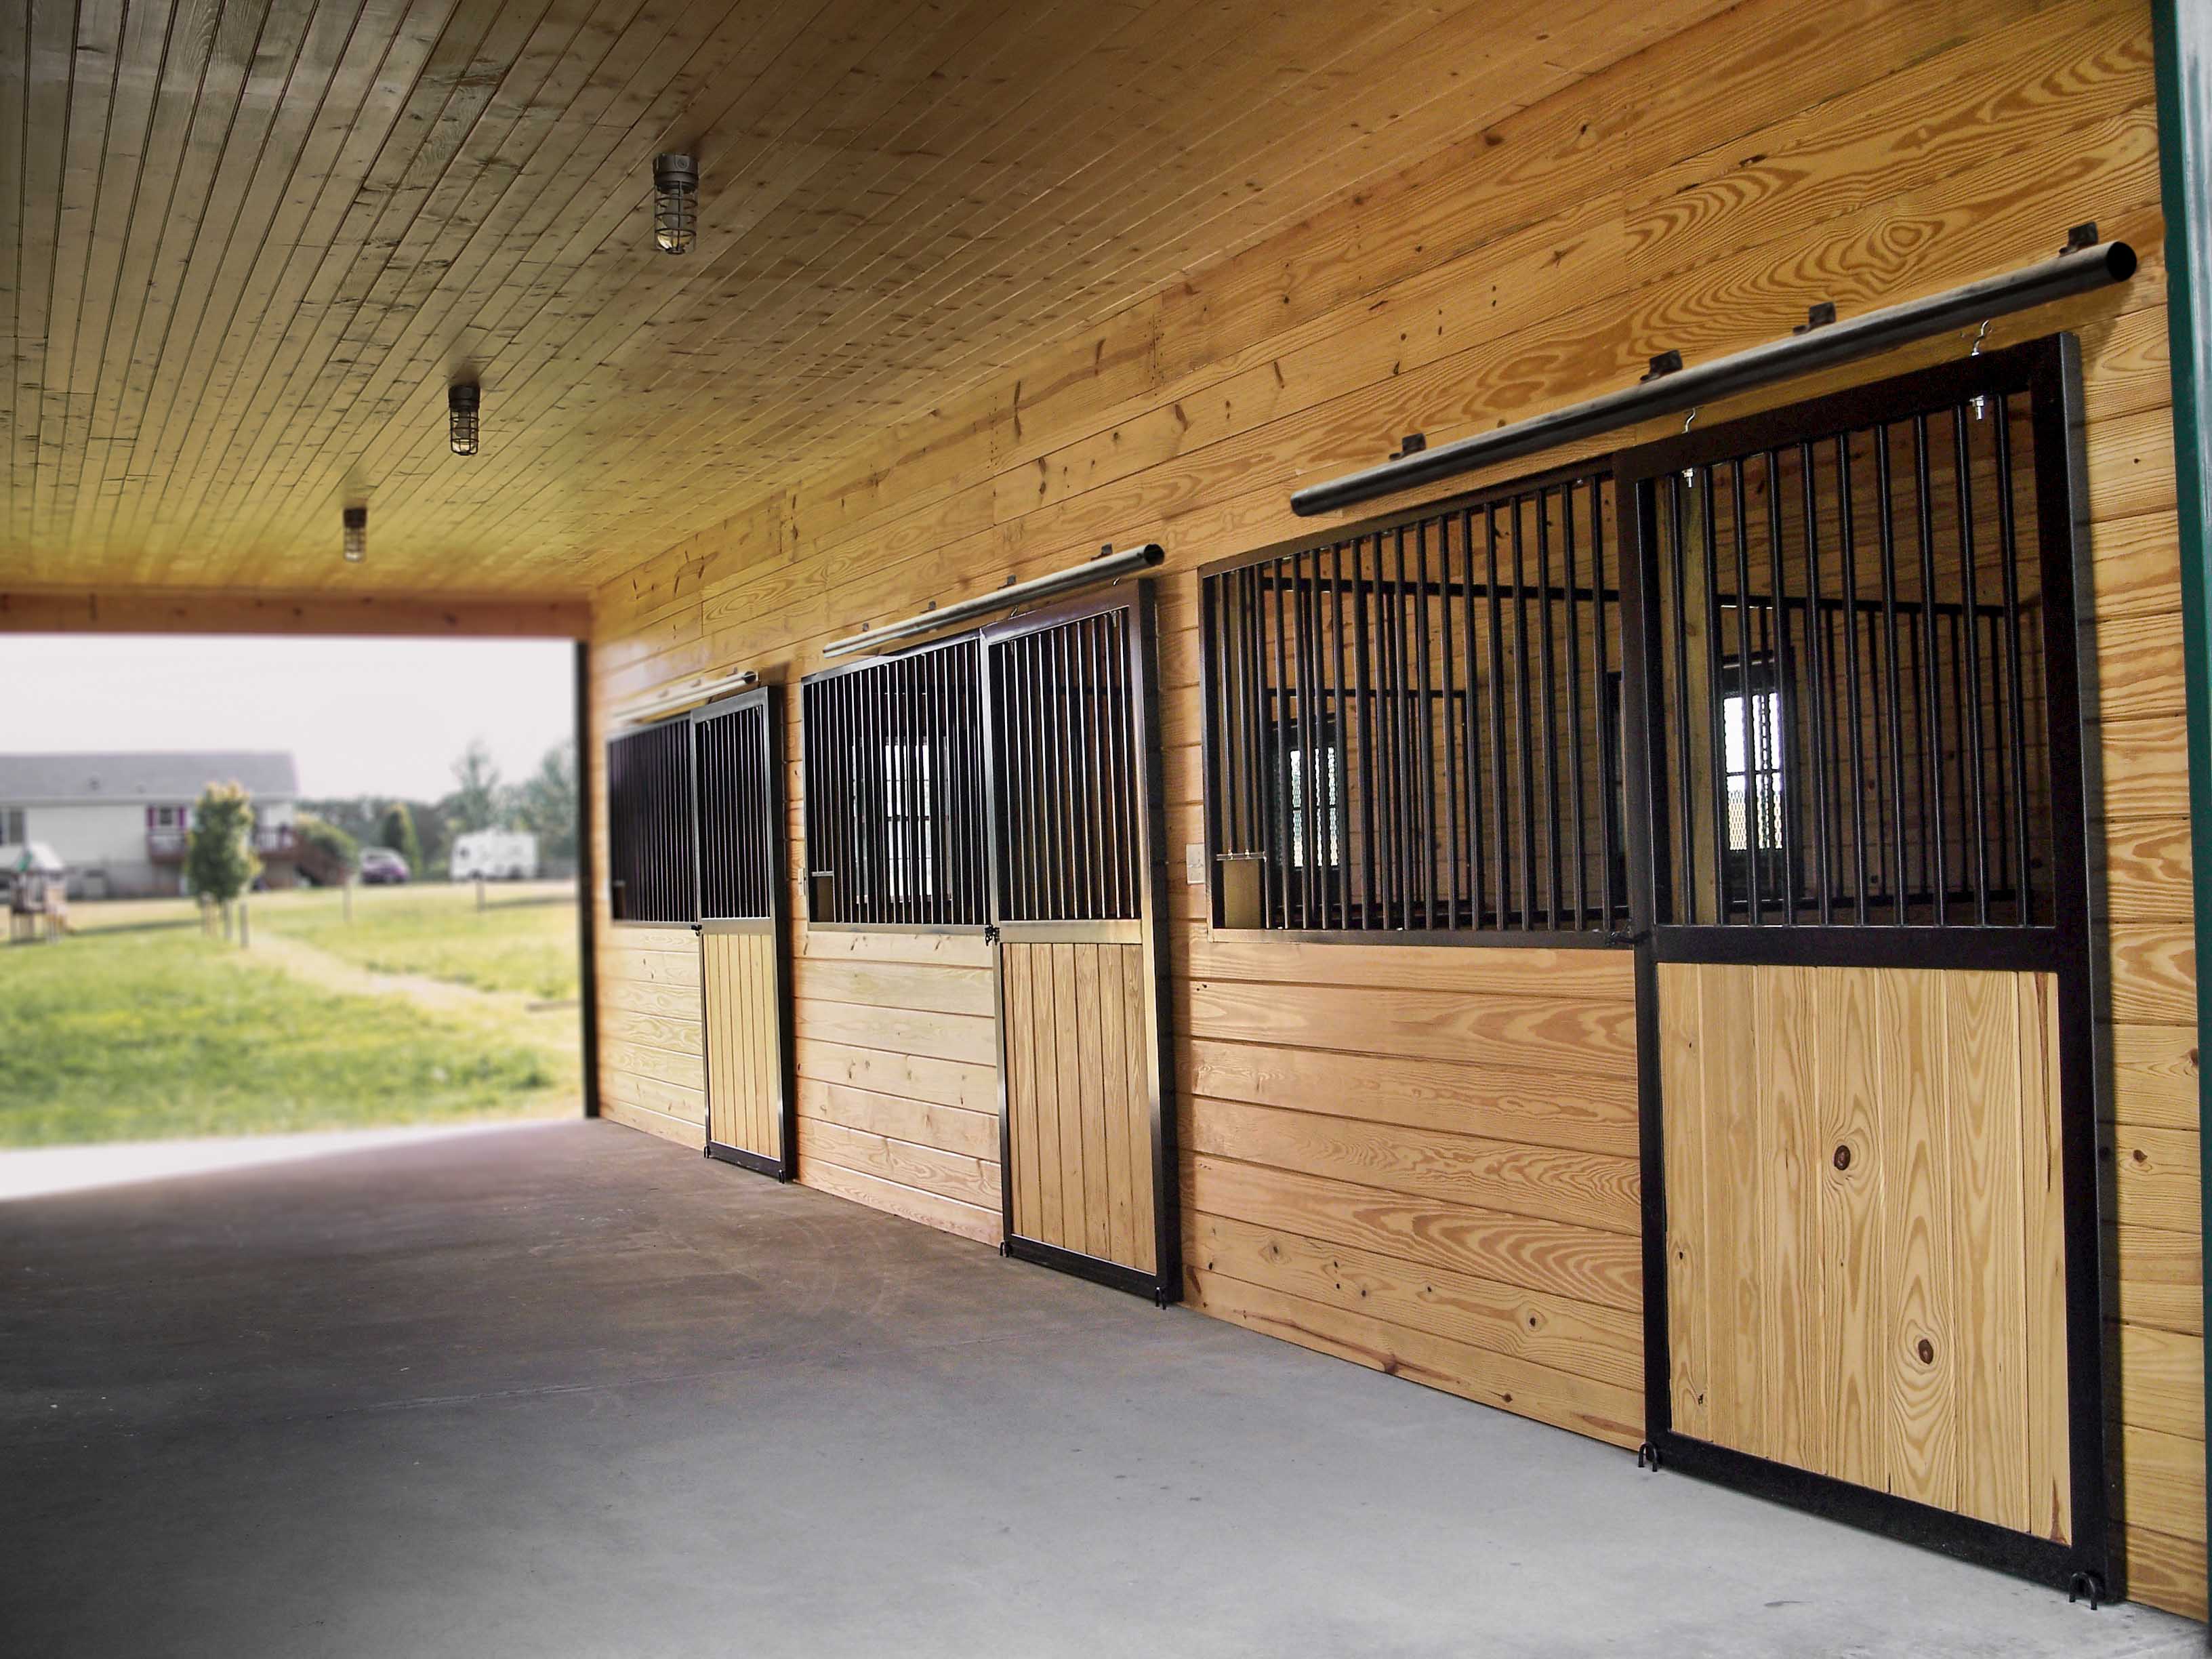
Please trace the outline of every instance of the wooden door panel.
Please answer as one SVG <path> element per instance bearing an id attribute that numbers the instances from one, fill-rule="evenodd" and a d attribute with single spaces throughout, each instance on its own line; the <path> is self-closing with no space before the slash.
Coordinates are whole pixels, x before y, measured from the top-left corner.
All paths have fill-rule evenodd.
<path id="1" fill-rule="evenodd" d="M 1002 945 L 1002 988 L 1015 1232 L 1023 1237 L 1151 1273 L 1156 1271 L 1149 1091 L 1146 1085 L 1144 953 L 1141 944 L 1006 941 Z"/>
<path id="2" fill-rule="evenodd" d="M 2063 1237 L 2058 1159 L 2056 975 L 2041 973 L 1664 963 L 1658 965 L 1673 1425 L 1679 1433 L 2063 1543 L 2070 1538 Z"/>
<path id="3" fill-rule="evenodd" d="M 702 937 L 702 967 L 708 1040 L 714 1062 L 708 1068 L 708 1140 L 780 1164 L 785 1161 L 775 935 L 766 927 L 750 931 L 708 931 Z"/>

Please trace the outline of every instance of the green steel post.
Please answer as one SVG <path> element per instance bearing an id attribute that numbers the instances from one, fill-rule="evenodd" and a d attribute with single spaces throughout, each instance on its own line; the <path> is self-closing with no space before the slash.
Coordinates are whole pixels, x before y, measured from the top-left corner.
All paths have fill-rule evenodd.
<path id="1" fill-rule="evenodd" d="M 2205 421 L 2212 415 L 2212 4 L 2206 0 L 2153 0 L 2156 88 L 2166 246 L 2186 700 L 2199 1038 L 2212 1024 L 2212 976 L 2203 969 L 2203 941 L 2212 934 L 2212 567 L 2207 527 L 2212 527 L 2212 469 L 2207 466 Z M 2212 1195 L 2212 1141 L 2202 1140 L 2200 1185 Z M 2199 1065 L 2199 1131 L 2207 1119 L 2204 1069 Z M 2208 1359 L 2212 1359 L 2212 1293 L 2207 1294 Z M 2206 1480 L 2212 1487 L 2212 1452 L 2208 1452 Z"/>

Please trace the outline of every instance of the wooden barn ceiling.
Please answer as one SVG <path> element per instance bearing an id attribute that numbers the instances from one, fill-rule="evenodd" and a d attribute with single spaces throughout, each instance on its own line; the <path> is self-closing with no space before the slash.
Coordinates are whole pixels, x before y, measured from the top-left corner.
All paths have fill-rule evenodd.
<path id="1" fill-rule="evenodd" d="M 15 375 L 0 410 L 9 465 L 0 584 L 578 591 L 866 444 L 871 435 L 1342 193 L 1526 105 L 1640 45 L 1652 9 L 1598 0 L 1434 0 L 1427 5 L 1273 0 L 20 0 L 0 39 L 0 210 Z M 651 251 L 651 157 L 691 149 L 703 171 L 699 246 L 684 258 Z M 483 450 L 465 461 L 447 451 L 445 388 L 464 374 L 483 384 Z M 370 505 L 370 562 L 340 562 L 339 508 Z"/>

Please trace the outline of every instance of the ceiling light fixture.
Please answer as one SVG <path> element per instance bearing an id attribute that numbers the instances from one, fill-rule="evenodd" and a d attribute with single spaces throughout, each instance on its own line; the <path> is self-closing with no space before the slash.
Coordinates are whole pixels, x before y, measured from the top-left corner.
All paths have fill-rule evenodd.
<path id="1" fill-rule="evenodd" d="M 481 392 L 479 385 L 465 383 L 450 386 L 448 392 L 449 420 L 449 443 L 453 453 L 459 456 L 470 456 L 477 453 Z"/>
<path id="2" fill-rule="evenodd" d="M 661 154 L 654 158 L 654 234 L 659 250 L 672 255 L 689 252 L 696 239 L 696 202 L 699 178 L 696 159 L 686 154 Z"/>
<path id="3" fill-rule="evenodd" d="M 368 509 L 364 505 L 343 507 L 343 550 L 344 560 L 350 562 L 361 562 L 366 559 Z"/>

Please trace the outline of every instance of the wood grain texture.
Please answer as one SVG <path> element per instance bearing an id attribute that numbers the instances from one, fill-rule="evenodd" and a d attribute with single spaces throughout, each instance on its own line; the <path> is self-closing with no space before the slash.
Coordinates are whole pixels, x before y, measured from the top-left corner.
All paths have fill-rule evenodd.
<path id="1" fill-rule="evenodd" d="M 2044 975 L 1663 964 L 1659 967 L 1669 1224 L 1681 1265 L 1669 1305 L 1670 1345 L 1679 1344 L 1672 1403 L 1683 1433 L 2061 1541 L 2071 1528 L 2065 1358 L 2063 1212 L 2058 1200 L 2055 981 Z"/>
<path id="2" fill-rule="evenodd" d="M 1718 8 L 1718 0 L 1667 0 L 1629 15 L 1583 6 L 1566 50 L 1538 0 L 1345 10 L 1323 0 L 1034 7 L 1016 17 L 998 0 L 922 7 L 698 0 L 643 8 L 611 0 L 258 1 L 209 10 L 194 0 L 137 5 L 32 9 L 3 65 L 12 131 L 24 137 L 3 243 L 21 362 L 8 399 L 9 578 L 54 583 L 511 587 L 574 593 L 760 499 L 797 466 L 855 462 L 891 422 L 968 397 L 1066 337 L 1135 307 L 1184 272 L 1279 234 L 1321 202 L 1368 185 Z M 699 245 L 681 260 L 650 252 L 650 158 L 674 145 L 702 157 Z M 1352 123 L 1324 118 L 1344 94 L 1410 54 L 1461 66 Z M 483 449 L 465 461 L 447 453 L 445 387 L 464 377 L 483 386 Z M 337 507 L 349 496 L 372 503 L 370 563 L 356 572 L 337 562 Z"/>
<path id="3" fill-rule="evenodd" d="M 930 406 L 843 405 L 855 443 L 778 464 L 773 489 L 663 511 L 654 545 L 594 590 L 595 695 L 603 708 L 684 675 L 753 664 L 795 678 L 854 628 L 1057 568 L 1103 540 L 1160 539 L 1160 732 L 1170 857 L 1201 836 L 1194 568 L 1314 527 L 1288 513 L 1288 489 L 1376 459 L 1407 429 L 1439 441 L 1632 382 L 1658 343 L 1697 358 L 1768 340 L 1821 297 L 1854 313 L 2047 257 L 2052 226 L 2093 216 L 2144 256 L 2132 283 L 1996 323 L 1993 344 L 2071 328 L 2084 347 L 2093 629 L 2170 615 L 2178 587 L 2147 13 L 2094 0 L 2050 0 L 2025 27 L 2017 0 L 1871 1 L 1826 9 L 1748 0 L 1714 15 L 1613 8 L 1635 46 L 1608 56 L 1577 23 L 1561 23 L 1548 47 L 1583 80 L 1531 86 L 1346 196 L 1311 198 L 1286 228 L 1239 251 L 1226 242 L 1118 308 L 1067 319 L 1051 336 L 979 350 L 931 382 Z M 1634 1239 L 1585 1224 L 1361 1182 L 1353 1170 L 1391 1168 L 1335 1131 L 1331 1174 L 1195 1152 L 1213 1103 L 1405 1131 L 1407 1147 L 1449 1137 L 1617 1158 L 1634 1152 L 1633 1025 L 1619 958 L 1211 938 L 1192 890 L 1176 884 L 1164 927 L 1191 1250 L 1212 1220 L 1621 1310 L 1638 1306 Z M 2110 628 L 2111 651 L 2164 683 L 2128 686 L 2091 729 L 2105 787 L 2099 825 L 2114 904 L 2113 1109 L 2124 1127 L 2193 1133 L 2197 1047 L 2179 830 L 2190 819 L 2185 741 L 2158 627 Z M 1875 1094 L 1882 1225 L 1863 1250 L 1915 1291 L 1893 1314 L 1881 1429 L 1863 1455 L 1903 1481 L 1957 1484 L 1960 1296 L 1946 1195 L 1960 1183 L 1936 1078 Z M 801 1073 L 941 1107 L 996 1109 L 994 1057 L 957 1039 L 957 1015 L 892 1010 L 800 1036 Z M 2155 1169 L 2119 1171 L 2137 1206 L 2114 1234 L 2124 1325 L 2189 1334 L 2202 1275 L 2164 1169 L 2186 1166 L 2189 1146 L 2137 1140 Z M 1206 1310 L 1374 1364 L 1403 1359 L 1394 1334 L 1342 1325 L 1304 1254 L 1263 1309 L 1212 1276 Z M 1773 1278 L 1679 1229 L 1667 1242 L 1674 1298 L 1714 1273 L 1790 1329 Z M 804 957 L 981 968 L 981 941 L 816 934 L 799 942 Z M 2128 1518 L 2139 1590 L 2182 1607 L 2203 1606 L 2203 1568 L 2170 1532 Z M 1962 335 L 1706 409 L 1704 423 L 1957 356 Z M 678 417 L 672 442 L 702 446 L 672 486 L 713 492 L 732 459 L 707 409 Z M 1440 1334 L 1453 1358 L 1408 1374 L 1497 1402 L 1476 1342 Z M 1761 1212 L 1800 1218 L 1800 1168 L 1762 1154 Z M 1431 41 L 1438 81 L 1489 83 L 1463 33 Z M 893 262 L 913 252 L 861 222 L 823 241 Z M 860 356 L 894 356 L 916 340 L 878 303 Z M 1678 1414 L 1712 1357 L 1676 1346 Z M 1668 1078 L 1701 1061 L 1677 1032 L 1661 1032 Z M 2025 1121 L 2017 1176 L 2025 1249 L 2033 1140 Z M 1735 1352 L 1728 1363 L 1764 1378 L 1789 1350 Z M 1875 1019 L 1948 1019 L 1946 1008 L 1875 1004 Z M 2146 1414 L 2157 1391 L 2123 1372 L 2122 1407 Z M 563 349 L 549 323 L 531 342 L 552 372 Z M 1785 1444 L 1805 1434 L 1796 1401 L 1773 1421 Z M 2032 1355 L 2022 1353 L 2022 1409 L 2039 1413 Z M 1679 418 L 1618 434 L 1627 442 L 1678 428 Z M 849 1195 L 911 1200 L 853 1178 Z M 713 336 L 688 316 L 671 338 Z"/>
<path id="4" fill-rule="evenodd" d="M 702 936 L 708 1068 L 708 1139 L 781 1162 L 786 1156 L 783 1132 L 785 1062 L 782 1049 L 781 973 L 775 934 L 768 931 L 709 931 Z"/>
<path id="5" fill-rule="evenodd" d="M 1018 1236 L 1151 1273 L 1157 1270 L 1151 1102 L 1146 1083 L 1143 945 L 1007 941 L 1000 945 L 1008 1133 L 1014 1173 L 1014 1228 Z"/>

